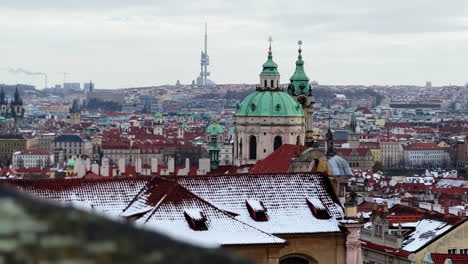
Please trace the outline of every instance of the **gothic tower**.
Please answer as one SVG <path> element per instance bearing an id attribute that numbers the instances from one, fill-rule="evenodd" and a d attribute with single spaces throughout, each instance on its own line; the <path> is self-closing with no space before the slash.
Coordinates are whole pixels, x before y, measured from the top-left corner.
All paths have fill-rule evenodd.
<path id="1" fill-rule="evenodd" d="M 18 89 L 18 87 L 17 86 L 14 94 L 14 98 L 10 105 L 11 110 L 13 118 L 15 118 L 15 120 L 20 119 L 22 119 L 24 116 L 24 112 L 25 112 L 22 99 L 21 98 Z"/>
<path id="2" fill-rule="evenodd" d="M 6 117 L 6 113 L 8 112 L 8 104 L 5 95 L 4 89 L 2 88 L 0 92 L 0 114 L 1 116 Z"/>
<path id="3" fill-rule="evenodd" d="M 309 83 L 310 80 L 306 74 L 304 70 L 304 62 L 302 58 L 302 48 L 301 50 L 302 41 L 299 41 L 298 58 L 296 62 L 296 68 L 294 73 L 290 79 L 290 83 L 288 87 L 288 93 L 294 97 L 302 106 L 304 112 L 305 118 L 306 127 L 305 146 L 312 146 L 314 142 L 313 131 L 313 121 L 314 103 L 311 86 Z"/>
<path id="4" fill-rule="evenodd" d="M 79 125 L 80 125 L 81 121 L 81 110 L 78 101 L 78 99 L 74 99 L 72 105 L 69 112 L 70 112 L 70 123 L 72 126 Z"/>
<path id="5" fill-rule="evenodd" d="M 358 148 L 359 146 L 360 128 L 357 122 L 355 114 L 352 114 L 351 120 L 350 123 L 350 129 L 347 136 L 348 143 L 349 143 L 351 148 Z"/>

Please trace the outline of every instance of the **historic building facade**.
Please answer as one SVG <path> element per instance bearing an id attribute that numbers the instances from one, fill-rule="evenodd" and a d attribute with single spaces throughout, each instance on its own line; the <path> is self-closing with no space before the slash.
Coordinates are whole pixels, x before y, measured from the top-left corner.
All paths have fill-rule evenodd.
<path id="1" fill-rule="evenodd" d="M 271 47 L 271 43 L 267 60 L 263 65 L 263 69 L 260 75 L 260 83 L 255 92 L 250 94 L 238 105 L 235 117 L 235 138 L 234 155 L 235 165 L 253 164 L 257 161 L 263 159 L 284 144 L 304 145 L 306 130 L 306 122 L 303 107 L 295 98 L 283 90 L 280 84 L 280 75 L 277 69 L 278 65 L 273 61 Z M 301 85 L 294 80 L 294 85 Z M 302 82 L 309 84 L 307 80 L 303 80 Z"/>

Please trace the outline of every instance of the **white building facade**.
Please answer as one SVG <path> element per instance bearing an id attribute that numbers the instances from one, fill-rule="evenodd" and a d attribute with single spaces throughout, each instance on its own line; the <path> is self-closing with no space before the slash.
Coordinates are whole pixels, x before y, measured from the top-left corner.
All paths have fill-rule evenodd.
<path id="1" fill-rule="evenodd" d="M 33 149 L 29 150 L 18 151 L 13 153 L 12 162 L 13 169 L 23 168 L 44 167 L 48 167 L 54 164 L 54 154 L 47 150 L 36 150 Z"/>

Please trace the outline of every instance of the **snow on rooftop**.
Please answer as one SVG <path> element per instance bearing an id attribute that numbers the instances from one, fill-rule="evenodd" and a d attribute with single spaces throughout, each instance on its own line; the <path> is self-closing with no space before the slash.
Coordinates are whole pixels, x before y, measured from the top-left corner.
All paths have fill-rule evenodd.
<path id="1" fill-rule="evenodd" d="M 462 187 L 465 185 L 466 181 L 462 180 L 444 179 L 441 179 L 436 185 L 436 188 L 440 188 L 455 187 Z"/>
<path id="2" fill-rule="evenodd" d="M 202 200 L 181 187 L 177 186 L 166 196 L 161 199 L 153 211 L 136 220 L 136 223 L 143 226 L 148 229 L 161 232 L 175 239 L 186 242 L 192 243 L 206 247 L 210 247 L 222 245 L 268 244 L 284 244 L 284 240 L 275 236 L 262 231 L 244 223 L 229 215 L 225 212 Z M 194 230 L 187 221 L 186 216 L 196 221 L 203 220 L 206 228 L 202 230 Z"/>
<path id="3" fill-rule="evenodd" d="M 7 182 L 35 196 L 46 199 L 51 199 L 66 204 L 70 204 L 78 208 L 85 210 L 91 209 L 104 215 L 115 216 L 119 216 L 120 214 L 132 200 L 135 196 L 145 185 L 147 181 L 142 179 L 96 180 L 70 179 L 58 179 L 52 180 L 47 179 L 45 180 L 11 180 Z"/>
<path id="4" fill-rule="evenodd" d="M 321 210 L 327 210 L 326 208 L 323 204 L 320 199 L 316 198 L 307 198 L 307 199 L 316 209 Z"/>
<path id="5" fill-rule="evenodd" d="M 190 209 L 185 209 L 184 212 L 186 214 L 192 219 L 195 221 L 201 221 L 205 220 L 205 217 L 203 213 L 204 212 L 197 208 L 188 208 Z"/>
<path id="6" fill-rule="evenodd" d="M 331 191 L 324 182 L 322 176 L 309 173 L 307 174 L 286 174 L 264 175 L 260 174 L 228 176 L 182 177 L 177 179 L 181 185 L 201 198 L 222 210 L 236 214 L 236 219 L 255 227 L 268 233 L 275 234 L 308 233 L 341 232 L 338 219 L 343 217 L 343 210 L 340 205 L 335 202 L 330 195 Z M 268 221 L 255 221 L 251 216 L 246 205 L 246 200 L 254 200 L 261 201 L 264 207 L 268 209 Z M 319 219 L 314 216 L 308 204 L 307 199 L 318 199 L 332 217 L 328 219 Z"/>
<path id="7" fill-rule="evenodd" d="M 248 199 L 246 202 L 254 212 L 265 212 L 266 210 L 260 201 L 255 199 Z"/>
<path id="8" fill-rule="evenodd" d="M 415 252 L 428 243 L 436 237 L 440 235 L 449 230 L 453 226 L 443 222 L 439 221 L 430 219 L 422 219 L 418 224 L 413 232 L 409 234 L 409 236 L 403 241 L 403 245 L 402 249 L 409 252 Z"/>

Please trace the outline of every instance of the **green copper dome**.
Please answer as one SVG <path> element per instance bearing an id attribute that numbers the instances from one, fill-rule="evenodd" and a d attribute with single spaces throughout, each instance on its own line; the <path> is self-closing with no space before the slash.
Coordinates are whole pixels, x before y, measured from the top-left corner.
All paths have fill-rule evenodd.
<path id="1" fill-rule="evenodd" d="M 300 47 L 298 51 L 299 53 L 298 58 L 296 62 L 296 68 L 294 74 L 291 76 L 290 81 L 294 94 L 294 95 L 305 94 L 309 94 L 309 79 L 304 70 L 304 62 L 302 59 L 301 51 L 302 52 L 301 48 Z"/>
<path id="2" fill-rule="evenodd" d="M 276 91 L 269 90 L 265 91 L 257 91 L 250 94 L 239 104 L 236 112 L 235 116 L 242 116 L 283 117 L 303 117 L 304 115 L 301 105 L 290 95 L 283 91 Z"/>
<path id="3" fill-rule="evenodd" d="M 154 116 L 156 118 L 162 118 L 162 114 L 158 112 L 159 113 L 155 113 Z"/>
<path id="4" fill-rule="evenodd" d="M 224 127 L 221 125 L 217 123 L 212 123 L 205 129 L 206 134 L 213 135 L 223 134 L 224 132 Z"/>

